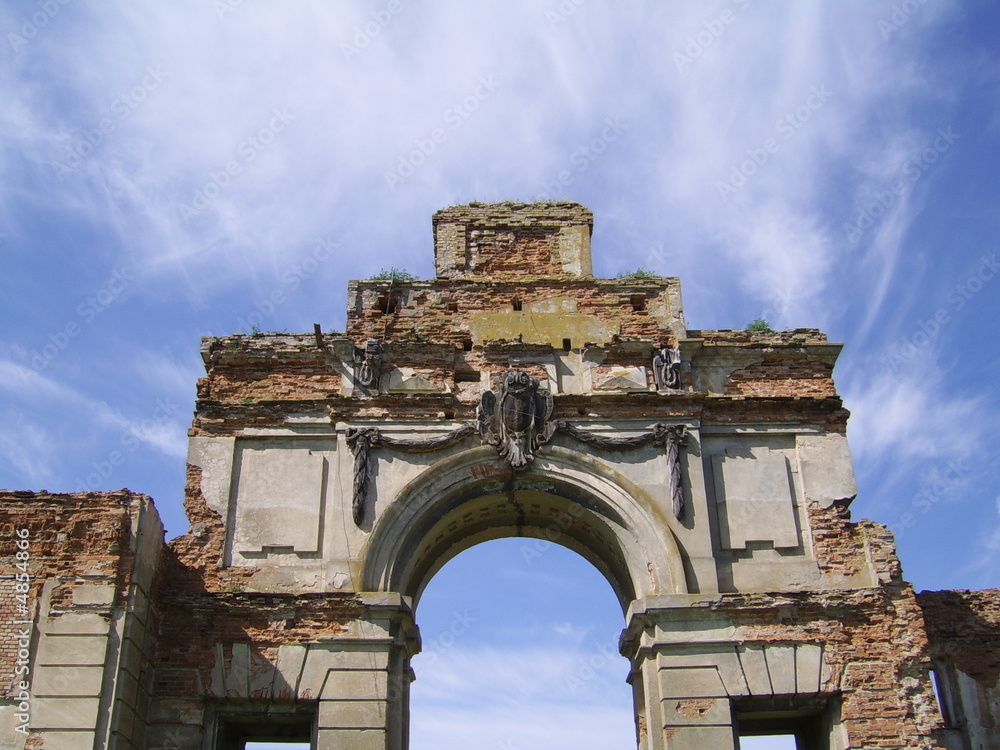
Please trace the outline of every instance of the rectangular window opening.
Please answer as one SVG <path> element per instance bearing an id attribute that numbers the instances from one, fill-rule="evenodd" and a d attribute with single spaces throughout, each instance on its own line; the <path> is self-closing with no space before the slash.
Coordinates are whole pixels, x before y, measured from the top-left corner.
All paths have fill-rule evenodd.
<path id="1" fill-rule="evenodd" d="M 799 746 L 795 734 L 755 735 L 740 735 L 739 742 L 739 750 L 797 750 Z"/>
<path id="2" fill-rule="evenodd" d="M 306 750 L 312 747 L 315 706 L 280 706 L 272 703 L 270 711 L 262 715 L 258 706 L 228 703 L 217 709 L 213 707 L 215 731 L 213 746 L 216 750 Z"/>
<path id="3" fill-rule="evenodd" d="M 827 697 L 776 696 L 771 698 L 754 698 L 739 701 L 734 704 L 739 750 L 830 750 L 831 732 L 835 720 L 832 709 L 834 705 Z"/>

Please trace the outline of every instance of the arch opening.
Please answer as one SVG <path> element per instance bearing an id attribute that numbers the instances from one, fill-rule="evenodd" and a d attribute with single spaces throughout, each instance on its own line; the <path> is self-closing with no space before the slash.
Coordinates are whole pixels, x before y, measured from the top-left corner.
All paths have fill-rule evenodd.
<path id="1" fill-rule="evenodd" d="M 630 663 L 617 652 L 617 641 L 624 619 L 615 606 L 618 597 L 604 574 L 582 556 L 557 543 L 549 543 L 535 557 L 532 537 L 496 539 L 467 548 L 438 569 L 425 587 L 414 617 L 421 630 L 424 650 L 411 660 L 416 679 L 411 688 L 411 749 L 420 750 L 438 747 L 497 746 L 566 748 L 591 747 L 627 747 L 634 744 L 635 725 L 632 688 L 626 683 Z"/>

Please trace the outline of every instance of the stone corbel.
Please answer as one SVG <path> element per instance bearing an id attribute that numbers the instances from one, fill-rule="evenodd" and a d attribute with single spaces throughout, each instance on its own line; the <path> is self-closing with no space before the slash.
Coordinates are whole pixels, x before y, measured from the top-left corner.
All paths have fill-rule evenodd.
<path id="1" fill-rule="evenodd" d="M 681 355 L 678 347 L 670 348 L 665 348 L 654 350 L 653 361 L 653 368 L 656 387 L 658 391 L 669 390 L 678 390 L 681 386 Z"/>
<path id="2" fill-rule="evenodd" d="M 367 390 L 378 391 L 383 361 L 381 344 L 377 339 L 371 338 L 365 342 L 364 349 L 355 349 L 355 370 L 354 377 L 355 383 Z"/>

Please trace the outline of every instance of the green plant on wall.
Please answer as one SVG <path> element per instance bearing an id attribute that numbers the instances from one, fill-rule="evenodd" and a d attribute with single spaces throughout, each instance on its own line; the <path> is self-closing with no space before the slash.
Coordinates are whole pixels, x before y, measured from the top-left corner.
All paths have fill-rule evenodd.
<path id="1" fill-rule="evenodd" d="M 631 278 L 653 278 L 657 277 L 657 274 L 644 268 L 640 267 L 632 271 L 627 271 L 619 272 L 616 277 L 620 279 Z"/>
<path id="2" fill-rule="evenodd" d="M 383 268 L 376 274 L 371 277 L 371 280 L 387 280 L 392 281 L 396 280 L 405 281 L 414 281 L 420 278 L 404 269 L 392 267 L 387 270 Z"/>
<path id="3" fill-rule="evenodd" d="M 762 318 L 758 318 L 747 324 L 747 330 L 754 332 L 774 332 L 767 320 Z"/>

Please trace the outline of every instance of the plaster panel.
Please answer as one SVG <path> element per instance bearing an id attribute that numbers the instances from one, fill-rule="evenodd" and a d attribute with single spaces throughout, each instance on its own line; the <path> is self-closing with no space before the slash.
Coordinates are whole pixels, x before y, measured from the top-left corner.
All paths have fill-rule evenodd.
<path id="1" fill-rule="evenodd" d="M 712 724 L 717 725 L 728 725 L 731 720 L 730 704 L 728 698 L 692 698 L 690 699 L 667 699 L 662 703 L 664 725 L 668 726 Z"/>
<path id="2" fill-rule="evenodd" d="M 727 452 L 712 457 L 719 513 L 721 542 L 724 549 L 746 549 L 748 542 L 773 542 L 776 548 L 795 548 L 800 544 L 787 459 L 782 454 L 758 447 L 746 452 Z"/>
<path id="3" fill-rule="evenodd" d="M 79 732 L 75 731 L 67 732 L 62 731 L 58 732 L 39 732 L 38 736 L 43 743 L 44 750 L 79 750 L 82 748 L 90 748 L 94 746 L 95 736 L 95 732 Z"/>
<path id="4" fill-rule="evenodd" d="M 764 652 L 773 692 L 780 695 L 791 695 L 796 693 L 796 686 L 795 647 L 791 645 L 770 645 L 765 647 Z"/>
<path id="5" fill-rule="evenodd" d="M 66 666 L 50 667 L 40 666 L 35 669 L 32 682 L 32 692 L 37 697 L 95 697 L 100 696 L 104 672 L 103 666 L 92 666 L 70 667 Z"/>
<path id="6" fill-rule="evenodd" d="M 317 750 L 386 750 L 386 732 L 382 730 L 351 730 L 319 729 L 317 736 Z"/>
<path id="7" fill-rule="evenodd" d="M 242 445 L 238 448 L 239 476 L 235 501 L 235 526 L 232 531 L 234 558 L 247 553 L 262 553 L 267 548 L 289 548 L 298 553 L 318 553 L 320 549 L 322 512 L 324 503 L 325 457 L 292 442 L 282 445 L 276 441 L 269 441 L 262 446 Z"/>
<path id="8" fill-rule="evenodd" d="M 100 698 L 35 698 L 32 703 L 32 729 L 59 729 L 92 730 L 96 727 Z"/>
<path id="9" fill-rule="evenodd" d="M 611 342 L 621 326 L 584 314 L 512 312 L 499 313 L 479 313 L 471 316 L 469 323 L 473 341 L 480 344 L 490 340 L 518 340 L 528 344 L 548 344 L 556 348 L 562 348 L 564 340 L 569 339 L 575 347 L 586 342 L 601 345 Z"/>
<path id="10" fill-rule="evenodd" d="M 387 707 L 385 701 L 353 700 L 337 700 L 319 702 L 318 723 L 319 729 L 386 729 L 387 717 Z"/>
<path id="11" fill-rule="evenodd" d="M 716 667 L 684 667 L 660 669 L 661 695 L 668 698 L 705 697 L 715 697 L 728 695 Z"/>
<path id="12" fill-rule="evenodd" d="M 87 665 L 104 666 L 107 649 L 107 638 L 102 636 L 75 636 L 71 637 L 47 636 L 42 638 L 38 649 L 37 664 L 44 666 L 75 665 Z"/>

